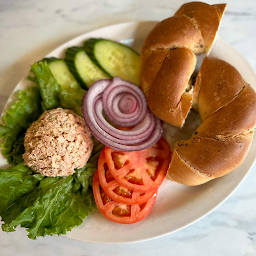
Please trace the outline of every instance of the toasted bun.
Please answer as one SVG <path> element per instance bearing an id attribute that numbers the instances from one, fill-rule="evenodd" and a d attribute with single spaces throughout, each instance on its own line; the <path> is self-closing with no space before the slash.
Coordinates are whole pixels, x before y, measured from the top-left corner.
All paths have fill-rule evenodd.
<path id="1" fill-rule="evenodd" d="M 194 21 L 199 30 L 200 30 L 205 42 L 205 51 L 207 54 L 210 50 L 214 41 L 214 39 L 218 30 L 219 25 L 226 6 L 226 4 L 223 4 L 209 5 L 205 3 L 199 2 L 192 2 L 182 5 L 180 8 L 175 14 L 175 16 L 178 15 L 184 15 L 188 17 Z"/>
<path id="2" fill-rule="evenodd" d="M 152 81 L 147 100 L 148 100 L 148 105 L 152 106 L 153 113 L 159 117 L 164 121 L 169 123 L 170 122 L 177 126 L 181 126 L 189 111 L 191 107 L 192 103 L 192 92 L 183 92 L 185 91 L 195 67 L 196 63 L 196 57 L 191 50 L 185 48 L 181 48 L 170 51 L 163 61 L 161 68 L 155 77 L 156 78 Z M 169 93 L 162 93 L 167 92 Z"/>
<path id="3" fill-rule="evenodd" d="M 219 26 L 222 15 L 226 5 L 210 5 L 198 2 L 193 2 L 182 5 L 175 15 L 159 23 L 149 34 L 144 43 L 141 54 L 141 64 L 140 81 L 141 87 L 148 99 L 148 103 L 149 107 L 154 114 L 164 121 L 176 126 L 181 127 L 183 124 L 192 104 L 192 96 L 189 90 L 188 82 L 194 70 L 196 63 L 196 58 L 194 54 L 209 53 Z"/>
<path id="4" fill-rule="evenodd" d="M 190 139 L 183 141 L 179 141 L 175 146 L 173 158 L 169 168 L 167 176 L 170 179 L 186 185 L 198 185 L 231 172 L 241 164 L 249 150 L 251 144 L 256 123 L 256 93 L 242 78 L 238 71 L 232 66 L 224 61 L 214 58 L 205 58 L 201 66 L 196 82 L 194 94 L 198 102 L 197 103 L 200 115 L 203 122 L 198 128 Z"/>
<path id="5" fill-rule="evenodd" d="M 202 120 L 201 124 L 190 139 L 182 141 L 176 143 L 173 156 L 167 176 L 171 180 L 187 185 L 199 185 L 215 178 L 220 177 L 230 172 L 240 165 L 250 148 L 256 123 L 256 95 L 254 91 L 242 78 L 238 71 L 232 66 L 224 61 L 214 58 L 205 58 L 200 68 L 194 88 L 190 88 L 192 74 L 196 65 L 196 54 L 209 53 L 214 41 L 226 4 L 209 5 L 201 2 L 191 2 L 181 6 L 174 16 L 162 21 L 153 29 L 145 40 L 141 55 L 141 68 L 140 79 L 141 87 L 145 94 L 151 111 L 162 120 L 175 126 L 182 127 L 193 102 L 193 107 L 198 110 Z"/>

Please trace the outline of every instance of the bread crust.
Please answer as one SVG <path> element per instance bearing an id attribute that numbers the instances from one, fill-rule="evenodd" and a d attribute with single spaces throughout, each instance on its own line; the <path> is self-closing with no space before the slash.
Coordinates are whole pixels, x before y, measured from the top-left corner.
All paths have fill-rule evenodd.
<path id="1" fill-rule="evenodd" d="M 144 43 L 141 53 L 141 64 L 140 81 L 141 87 L 148 99 L 150 109 L 161 119 L 173 125 L 180 127 L 183 125 L 187 115 L 191 106 L 190 101 L 181 102 L 184 98 L 187 100 L 189 96 L 183 97 L 186 93 L 187 81 L 184 77 L 177 74 L 177 77 L 169 75 L 170 80 L 163 79 L 162 74 L 168 74 L 168 70 L 175 69 L 175 61 L 183 63 L 183 67 L 180 66 L 183 72 L 180 71 L 179 73 L 192 75 L 191 68 L 195 66 L 195 63 L 189 59 L 190 65 L 186 64 L 186 53 L 178 57 L 174 52 L 180 51 L 181 53 L 190 51 L 195 54 L 208 53 L 212 45 L 220 23 L 221 18 L 226 5 L 210 5 L 197 2 L 193 2 L 182 5 L 174 16 L 166 19 L 156 25 L 154 29 L 150 32 Z M 172 90 L 164 90 L 167 84 L 172 84 L 171 88 L 176 88 L 172 94 Z M 161 106 L 165 106 L 164 110 L 160 112 L 159 101 Z M 164 93 L 164 96 L 158 96 Z M 181 118 L 183 120 L 176 121 Z M 173 60 L 171 58 L 178 58 Z M 162 92 L 158 91 L 159 88 Z M 163 103 L 169 103 L 166 105 Z"/>
<path id="2" fill-rule="evenodd" d="M 256 123 L 256 95 L 254 91 L 242 78 L 238 71 L 232 66 L 226 62 L 215 58 L 205 58 L 200 68 L 196 81 L 193 94 L 188 88 L 188 84 L 196 64 L 195 54 L 209 53 L 214 41 L 226 4 L 209 5 L 201 2 L 191 2 L 181 6 L 174 16 L 162 21 L 150 32 L 143 45 L 141 56 L 141 68 L 140 79 L 141 87 L 147 97 L 148 105 L 152 112 L 161 119 L 166 122 L 179 127 L 183 125 L 192 104 L 198 109 L 203 122 L 189 140 L 179 141 L 175 146 L 173 157 L 167 175 L 169 179 L 187 185 L 199 185 L 215 178 L 220 177 L 232 171 L 241 164 L 249 150 L 251 144 Z"/>
<path id="3" fill-rule="evenodd" d="M 146 74 L 140 77 L 141 79 L 140 83 L 143 91 L 147 98 L 148 96 L 149 90 L 152 83 L 157 74 L 161 68 L 164 60 L 168 55 L 169 57 L 169 50 L 167 49 L 157 49 L 145 59 L 145 61 L 141 63 L 141 73 Z"/>
<path id="4" fill-rule="evenodd" d="M 153 52 L 158 49 L 165 49 L 186 48 L 191 50 L 198 54 L 203 53 L 204 51 L 204 41 L 200 30 L 196 27 L 194 23 L 189 17 L 183 15 L 175 16 L 168 18 L 157 24 L 153 30 L 149 34 L 144 43 L 143 48 L 141 53 L 142 57 L 142 63 L 145 57 L 147 57 Z"/>
<path id="5" fill-rule="evenodd" d="M 194 97 L 197 101 L 198 108 L 202 121 L 203 121 L 208 117 L 224 106 L 228 105 L 239 94 L 246 84 L 243 80 L 240 74 L 234 67 L 229 64 L 225 62 L 220 61 L 216 58 L 204 58 L 202 65 L 195 84 Z M 200 90 L 200 98 L 198 96 Z"/>
<path id="6" fill-rule="evenodd" d="M 220 139 L 195 136 L 188 140 L 178 142 L 175 148 L 178 153 L 187 164 L 200 173 L 209 175 L 214 178 L 220 177 L 234 170 L 238 166 L 240 165 L 247 153 L 251 143 L 253 132 L 242 136 L 221 138 Z"/>
<path id="7" fill-rule="evenodd" d="M 191 107 L 192 103 L 192 96 L 191 92 L 183 92 L 185 91 L 196 64 L 196 58 L 194 54 L 191 50 L 185 48 L 181 48 L 170 51 L 168 55 L 164 59 L 161 67 L 159 71 L 152 82 L 148 94 L 148 105 L 152 112 L 165 122 L 174 121 L 176 126 L 182 126 L 183 123 Z"/>
<path id="8" fill-rule="evenodd" d="M 227 105 L 225 105 L 212 115 L 205 120 L 197 130 L 198 134 L 212 138 L 217 136 L 230 137 L 237 136 L 248 133 L 251 131 L 253 131 L 256 124 L 256 95 L 254 91 L 251 86 L 247 85 L 236 98 Z"/>
<path id="9" fill-rule="evenodd" d="M 186 185 L 193 186 L 202 184 L 211 180 L 214 178 L 209 175 L 200 172 L 192 167 L 185 161 L 184 161 L 176 150 L 174 150 L 170 167 L 172 171 L 167 173 L 167 178 L 176 182 Z M 172 166 L 176 167 L 172 169 Z"/>
<path id="10" fill-rule="evenodd" d="M 177 142 L 174 150 L 179 157 L 172 160 L 169 168 L 167 177 L 173 180 L 186 185 L 198 185 L 206 182 L 211 179 L 220 177 L 236 169 L 242 162 L 247 154 L 251 144 L 256 124 L 256 94 L 252 87 L 245 82 L 237 70 L 232 66 L 226 62 L 215 58 L 205 58 L 200 68 L 196 83 L 198 87 L 196 91 L 200 113 L 203 121 L 190 139 Z"/>
<path id="11" fill-rule="evenodd" d="M 199 30 L 200 30 L 205 42 L 205 51 L 207 54 L 210 50 L 214 41 L 220 22 L 226 6 L 225 4 L 211 5 L 201 2 L 192 2 L 184 4 L 180 7 L 180 9 L 174 14 L 177 15 L 184 15 L 192 19 L 195 23 Z"/>

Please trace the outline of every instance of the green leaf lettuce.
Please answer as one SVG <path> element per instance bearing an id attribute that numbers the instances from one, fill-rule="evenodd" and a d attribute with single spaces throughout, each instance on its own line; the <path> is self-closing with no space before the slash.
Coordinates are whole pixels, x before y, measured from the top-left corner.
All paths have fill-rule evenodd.
<path id="1" fill-rule="evenodd" d="M 82 224 L 84 218 L 88 216 L 96 207 L 92 192 L 88 189 L 89 183 L 89 179 L 97 169 L 90 164 L 79 170 L 73 175 L 65 177 L 43 177 L 39 174 L 35 174 L 27 167 L 20 164 L 5 170 L 1 170 L 0 175 L 0 179 L 2 182 L 0 185 L 0 203 L 2 220 L 6 223 L 2 225 L 3 231 L 9 232 L 14 231 L 17 226 L 26 227 L 29 233 L 28 238 L 35 239 L 39 236 L 51 235 L 58 234 L 58 235 L 65 234 L 74 227 Z"/>
<path id="2" fill-rule="evenodd" d="M 46 61 L 40 61 L 42 62 L 37 62 L 32 65 L 31 69 L 31 73 L 33 73 L 34 77 L 29 76 L 28 78 L 39 86 L 42 99 L 42 106 L 44 110 L 47 110 L 59 107 L 70 109 L 81 115 L 81 107 L 82 99 L 86 91 L 82 89 L 78 83 L 72 83 L 68 86 L 63 86 L 59 85 L 57 81 L 54 77 L 51 71 L 49 66 Z"/>
<path id="3" fill-rule="evenodd" d="M 10 109 L 6 111 L 2 118 L 5 124 L 0 124 L 0 138 L 5 138 L 1 146 L 1 152 L 6 158 L 9 163 L 16 164 L 22 162 L 22 155 L 24 152 L 23 140 L 26 130 L 30 125 L 34 121 L 39 117 L 42 112 L 41 105 L 40 106 L 41 98 L 40 93 L 38 87 L 29 87 L 28 89 L 18 92 L 18 100 L 12 105 Z"/>
<path id="4" fill-rule="evenodd" d="M 0 169 L 0 215 L 2 216 L 2 220 L 7 224 L 8 224 L 19 215 L 19 213 L 25 209 L 27 204 L 27 200 L 24 200 L 28 194 L 34 191 L 39 183 L 44 177 L 38 174 L 34 174 L 32 170 L 28 167 L 22 164 L 17 164 L 17 165 L 10 167 L 6 169 Z M 13 231 L 13 229 L 9 229 L 9 231 Z"/>
<path id="5" fill-rule="evenodd" d="M 4 125 L 0 125 L 0 137 L 4 138 L 2 145 L 2 153 L 7 159 L 9 163 L 18 164 L 4 170 L 0 168 L 0 215 L 3 221 L 2 230 L 6 232 L 14 232 L 17 226 L 25 227 L 27 229 L 29 238 L 34 239 L 39 236 L 51 235 L 58 234 L 58 235 L 65 234 L 74 227 L 82 224 L 84 218 L 88 216 L 93 210 L 97 208 L 93 196 L 91 189 L 93 175 L 96 170 L 98 157 L 104 145 L 94 139 L 94 148 L 91 156 L 88 162 L 84 167 L 77 170 L 73 175 L 65 177 L 45 177 L 35 173 L 29 168 L 22 163 L 22 155 L 24 152 L 24 137 L 26 130 L 32 122 L 39 118 L 40 114 L 45 110 L 60 107 L 71 109 L 81 115 L 81 104 L 85 91 L 77 84 L 73 83 L 68 86 L 63 87 L 58 84 L 46 62 L 37 62 L 32 66 L 31 71 L 35 76 L 28 78 L 36 83 L 39 87 L 31 87 L 18 93 L 18 99 L 9 110 L 8 109 L 3 117 Z"/>

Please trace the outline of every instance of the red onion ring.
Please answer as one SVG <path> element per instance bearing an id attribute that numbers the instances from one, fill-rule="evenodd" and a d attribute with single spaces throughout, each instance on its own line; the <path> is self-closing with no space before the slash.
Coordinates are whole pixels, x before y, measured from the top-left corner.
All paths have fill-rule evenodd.
<path id="1" fill-rule="evenodd" d="M 104 111 L 109 120 L 113 123 L 117 125 L 125 127 L 129 127 L 134 126 L 142 121 L 147 111 L 147 102 L 144 94 L 141 89 L 137 86 L 127 81 L 125 81 L 118 77 L 114 77 L 110 85 L 104 90 L 103 95 L 103 103 Z M 116 96 L 121 93 L 130 94 L 137 100 L 137 106 L 134 112 L 128 114 L 124 113 L 120 110 L 118 105 L 113 105 L 113 101 Z"/>
<path id="2" fill-rule="evenodd" d="M 144 101 L 137 97 L 142 93 L 144 95 L 137 86 L 125 81 L 124 81 L 119 78 L 115 78 L 112 80 L 106 79 L 95 82 L 88 90 L 83 99 L 82 106 L 82 111 L 84 119 L 93 135 L 101 142 L 109 147 L 116 150 L 127 151 L 136 151 L 145 149 L 154 145 L 160 138 L 163 132 L 161 122 L 159 119 L 154 116 L 146 106 L 146 111 L 140 106 Z M 103 96 L 106 91 L 108 96 L 109 96 L 108 101 L 111 99 L 117 114 L 121 114 L 122 118 L 125 116 L 131 117 L 131 114 L 137 113 L 136 116 L 140 113 L 140 122 L 136 124 L 133 128 L 127 131 L 120 130 L 112 126 L 104 117 L 103 110 L 106 112 Z M 105 102 L 109 106 L 112 104 L 108 102 Z M 129 87 L 127 87 L 125 83 L 129 83 Z M 117 82 L 119 82 L 119 87 L 117 86 Z M 132 86 L 137 88 L 133 90 Z M 138 90 L 141 93 L 137 93 Z M 110 112 L 114 112 L 111 109 Z"/>
<path id="3" fill-rule="evenodd" d="M 120 117 L 124 118 L 124 116 L 127 118 L 129 118 L 139 115 L 139 113 L 140 109 L 137 107 L 137 103 L 136 106 L 136 107 L 133 113 L 131 113 L 125 114 L 120 111 L 119 106 L 120 101 L 125 94 L 122 93 L 117 95 L 116 96 L 113 100 L 112 110 L 113 110 L 114 115 L 116 115 L 116 117 Z M 130 124 L 129 125 L 130 127 Z"/>
<path id="4" fill-rule="evenodd" d="M 96 101 L 95 106 L 95 120 L 98 125 L 99 126 L 95 128 L 101 132 L 104 131 L 108 133 L 108 134 L 112 136 L 114 142 L 115 141 L 121 143 L 125 143 L 126 140 L 128 144 L 133 144 L 138 143 L 146 139 L 152 132 L 155 126 L 155 119 L 152 113 L 148 112 L 142 122 L 128 131 L 124 131 L 117 129 L 109 124 L 104 117 L 102 113 L 103 111 L 103 106 L 102 101 L 100 98 Z"/>
<path id="5" fill-rule="evenodd" d="M 118 106 L 121 112 L 125 114 L 128 114 L 133 113 L 137 106 L 137 102 L 135 97 L 131 94 L 126 94 L 122 96 L 118 104 Z"/>

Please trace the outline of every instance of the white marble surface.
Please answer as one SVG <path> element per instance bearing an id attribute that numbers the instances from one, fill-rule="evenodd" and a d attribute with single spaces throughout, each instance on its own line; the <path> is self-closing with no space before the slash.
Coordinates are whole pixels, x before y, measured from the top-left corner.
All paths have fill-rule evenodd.
<path id="1" fill-rule="evenodd" d="M 0 0 L 0 111 L 18 81 L 27 74 L 30 65 L 64 42 L 78 35 L 103 26 L 123 22 L 138 20 L 161 20 L 172 15 L 177 8 L 186 1 L 170 0 L 74 0 L 46 0 L 42 1 L 32 0 Z M 26 231 L 19 229 L 13 233 L 4 233 L 0 231 L 0 256 L 19 255 L 24 256 L 39 255 L 74 255 L 78 256 L 87 255 L 154 255 L 206 255 L 251 256 L 256 255 L 256 166 L 246 179 L 230 198 L 217 209 L 206 217 L 189 227 L 170 235 L 149 241 L 131 244 L 119 245 L 90 244 L 56 236 L 43 238 L 33 241 L 26 238 Z M 256 0 L 227 0 L 228 6 L 218 34 L 231 44 L 248 60 L 252 67 L 256 70 Z M 218 1 L 206 1 L 211 4 Z"/>

